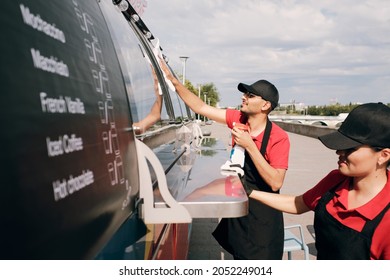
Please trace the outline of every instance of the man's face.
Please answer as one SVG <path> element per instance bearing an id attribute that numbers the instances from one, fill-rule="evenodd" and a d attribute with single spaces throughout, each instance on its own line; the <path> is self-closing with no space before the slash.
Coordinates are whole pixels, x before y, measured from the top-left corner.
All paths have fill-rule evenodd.
<path id="1" fill-rule="evenodd" d="M 269 102 L 265 100 L 260 96 L 247 92 L 249 93 L 245 93 L 242 95 L 241 112 L 242 112 L 246 114 L 255 114 L 261 112 Z"/>

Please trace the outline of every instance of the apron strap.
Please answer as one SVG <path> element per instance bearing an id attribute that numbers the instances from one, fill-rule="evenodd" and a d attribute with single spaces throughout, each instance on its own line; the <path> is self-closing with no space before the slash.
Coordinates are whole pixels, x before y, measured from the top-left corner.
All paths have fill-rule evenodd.
<path id="1" fill-rule="evenodd" d="M 267 118 L 267 122 L 266 127 L 265 129 L 263 138 L 261 147 L 260 152 L 263 156 L 264 158 L 265 156 L 266 150 L 270 136 L 270 133 L 272 128 L 272 124 L 268 117 Z"/>

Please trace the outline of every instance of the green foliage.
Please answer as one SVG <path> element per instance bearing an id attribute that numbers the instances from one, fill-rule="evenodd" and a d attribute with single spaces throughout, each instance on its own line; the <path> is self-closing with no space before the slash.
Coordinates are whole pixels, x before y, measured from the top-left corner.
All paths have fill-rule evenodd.
<path id="1" fill-rule="evenodd" d="M 351 103 L 347 105 L 334 104 L 336 105 L 315 106 L 309 106 L 307 112 L 310 115 L 331 116 L 337 116 L 341 113 L 348 113 L 354 108 L 358 106 L 358 104 L 351 104 Z"/>
<path id="2" fill-rule="evenodd" d="M 194 86 L 191 82 L 186 79 L 185 84 L 186 88 L 190 90 L 193 93 L 201 98 L 206 103 L 211 105 L 209 106 L 214 106 L 215 108 L 217 104 L 220 100 L 219 93 L 216 87 L 213 83 L 208 83 L 197 86 L 199 87 L 194 87 Z M 200 86 L 200 90 L 199 92 L 199 88 Z"/>
<path id="3" fill-rule="evenodd" d="M 271 113 L 278 114 L 283 113 L 281 114 L 301 115 L 305 115 L 328 116 L 337 116 L 343 113 L 349 113 L 351 110 L 360 105 L 361 104 L 354 104 L 350 103 L 347 105 L 342 105 L 338 103 L 336 104 L 319 106 L 317 105 L 305 107 L 298 107 L 294 104 L 285 105 L 285 106 L 278 107 Z M 385 104 L 390 107 L 390 103 Z"/>

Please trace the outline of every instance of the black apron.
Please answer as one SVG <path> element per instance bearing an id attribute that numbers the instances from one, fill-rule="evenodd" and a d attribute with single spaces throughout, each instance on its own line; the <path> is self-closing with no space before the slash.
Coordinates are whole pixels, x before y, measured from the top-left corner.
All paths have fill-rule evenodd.
<path id="1" fill-rule="evenodd" d="M 326 209 L 326 204 L 334 197 L 337 186 L 323 195 L 315 209 L 314 226 L 316 238 L 317 260 L 370 260 L 370 251 L 373 233 L 387 211 L 390 207 L 390 203 L 372 220 L 366 222 L 362 232 L 359 232 L 344 225 L 334 218 Z"/>
<path id="2" fill-rule="evenodd" d="M 220 222 L 215 230 L 212 234 L 221 246 L 227 251 L 234 256 L 235 259 L 250 259 L 279 260 L 283 258 L 284 235 L 283 213 L 251 198 L 249 198 L 249 212 L 247 216 L 236 218 L 223 218 Z M 250 156 L 246 153 L 244 167 L 245 175 L 244 175 L 246 183 L 254 189 L 269 192 L 273 192 L 271 188 L 266 184 L 259 174 Z M 272 124 L 268 119 L 260 151 L 264 157 L 272 126 Z"/>

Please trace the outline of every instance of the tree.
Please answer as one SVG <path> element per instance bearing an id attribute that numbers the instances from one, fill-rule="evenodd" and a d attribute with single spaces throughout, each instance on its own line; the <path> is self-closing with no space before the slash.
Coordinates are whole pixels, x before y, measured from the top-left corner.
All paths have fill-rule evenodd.
<path id="1" fill-rule="evenodd" d="M 219 93 L 217 89 L 213 83 L 209 83 L 198 85 L 197 89 L 190 81 L 186 79 L 185 83 L 185 87 L 189 90 L 194 94 L 198 96 L 204 101 L 205 96 L 206 94 L 206 103 L 211 105 L 212 106 L 216 107 L 217 104 L 220 100 Z"/>
<path id="2" fill-rule="evenodd" d="M 331 116 L 337 116 L 341 113 L 348 113 L 354 108 L 359 105 L 350 103 L 347 105 L 342 105 L 338 104 L 325 106 L 309 106 L 308 109 L 308 114 L 311 115 Z"/>
<path id="3" fill-rule="evenodd" d="M 200 85 L 200 96 L 205 102 L 204 98 L 206 95 L 206 103 L 212 105 L 210 106 L 216 107 L 217 103 L 220 101 L 219 94 L 217 89 L 213 83 L 205 83 L 207 84 Z"/>

